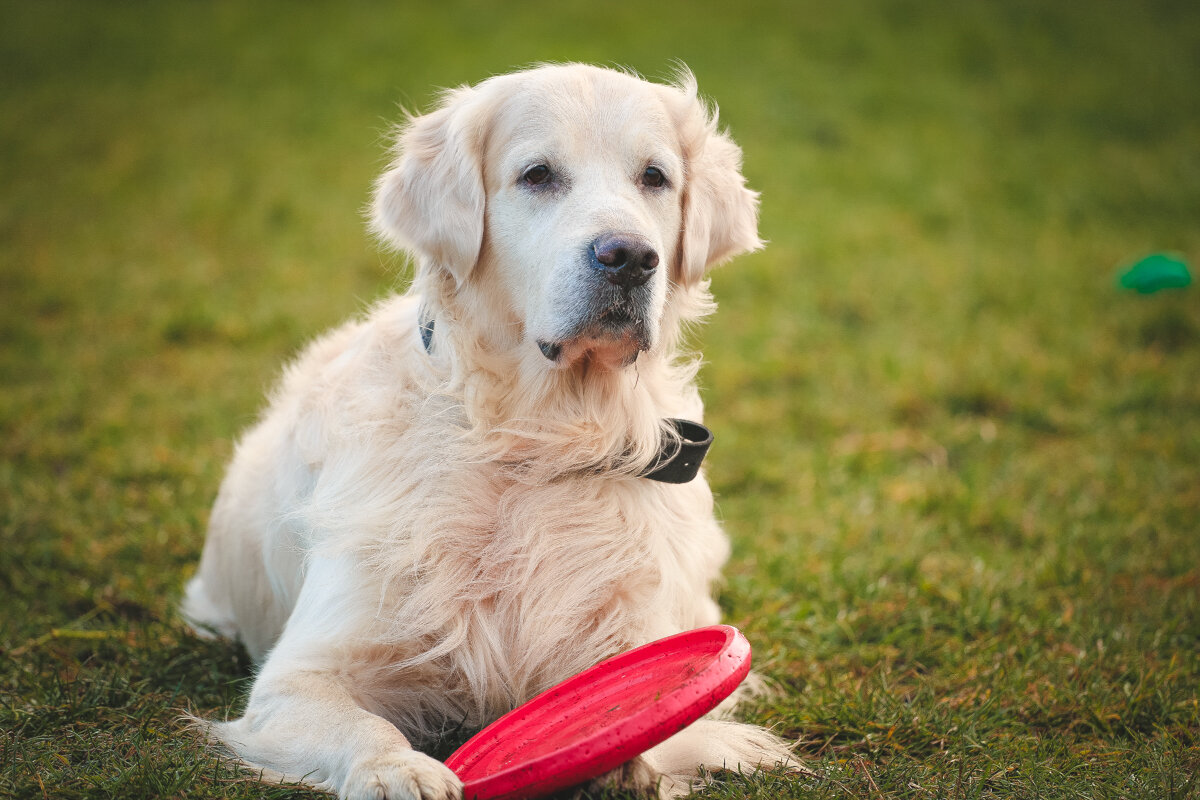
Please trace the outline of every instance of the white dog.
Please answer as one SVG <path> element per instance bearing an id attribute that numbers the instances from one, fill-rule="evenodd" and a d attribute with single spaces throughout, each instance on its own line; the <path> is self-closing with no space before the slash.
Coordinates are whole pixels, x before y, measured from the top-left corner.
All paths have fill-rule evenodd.
<path id="1" fill-rule="evenodd" d="M 594 66 L 563 65 L 506 75 L 445 93 L 437 110 L 409 120 L 398 135 L 394 162 L 375 187 L 373 229 L 417 259 L 413 289 L 317 341 L 291 366 L 260 422 L 243 437 L 217 498 L 198 574 L 188 585 L 182 611 L 199 627 L 240 639 L 260 666 L 243 718 L 209 726 L 210 733 L 247 763 L 355 798 L 460 798 L 461 782 L 440 762 L 413 749 L 458 726 L 478 727 L 600 659 L 665 635 L 719 621 L 710 590 L 729 551 L 703 478 L 676 474 L 672 484 L 648 476 L 681 447 L 673 419 L 700 420 L 702 407 L 693 379 L 697 362 L 680 356 L 681 329 L 711 309 L 706 270 L 715 263 L 758 247 L 756 194 L 744 187 L 739 151 L 700 100 L 690 73 L 670 87 Z M 656 781 L 664 794 L 687 792 L 700 768 L 772 766 L 789 755 L 780 741 L 764 730 L 713 715 L 645 754 L 636 779 Z"/>

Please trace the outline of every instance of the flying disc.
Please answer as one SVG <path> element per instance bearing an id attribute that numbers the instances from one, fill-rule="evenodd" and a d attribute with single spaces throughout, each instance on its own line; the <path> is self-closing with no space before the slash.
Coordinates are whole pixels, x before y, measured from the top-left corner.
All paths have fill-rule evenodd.
<path id="1" fill-rule="evenodd" d="M 609 658 L 555 686 L 497 720 L 459 748 L 445 763 L 464 783 L 465 800 L 502 800 L 537 797 L 583 782 L 615 768 L 688 726 L 727 697 L 747 675 L 751 662 L 750 644 L 736 628 L 723 624 L 676 634 Z"/>

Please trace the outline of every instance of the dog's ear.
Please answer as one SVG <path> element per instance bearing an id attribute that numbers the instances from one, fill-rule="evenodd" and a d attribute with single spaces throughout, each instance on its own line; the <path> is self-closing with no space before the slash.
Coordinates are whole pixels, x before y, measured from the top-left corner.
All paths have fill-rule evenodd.
<path id="1" fill-rule="evenodd" d="M 479 257 L 484 231 L 485 196 L 481 157 L 485 108 L 478 90 L 464 87 L 444 93 L 440 106 L 429 114 L 410 118 L 399 131 L 393 150 L 395 160 L 376 183 L 370 226 L 376 234 L 389 243 L 412 252 L 420 260 L 449 272 L 460 286 L 467 278 Z"/>
<path id="2" fill-rule="evenodd" d="M 668 106 L 672 108 L 680 133 L 686 171 L 683 195 L 683 228 L 680 239 L 677 279 L 681 284 L 690 284 L 700 280 L 710 267 L 745 252 L 761 249 L 764 243 L 758 237 L 758 194 L 747 188 L 741 171 L 742 152 L 728 135 L 718 130 L 716 109 L 709 110 L 698 95 L 695 77 L 684 69 L 673 87 L 666 87 Z"/>

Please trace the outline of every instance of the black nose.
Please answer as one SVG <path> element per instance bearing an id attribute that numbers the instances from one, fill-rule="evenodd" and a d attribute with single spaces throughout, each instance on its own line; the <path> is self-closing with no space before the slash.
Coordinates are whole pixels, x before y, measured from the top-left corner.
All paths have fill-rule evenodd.
<path id="1" fill-rule="evenodd" d="M 659 262 L 659 256 L 648 242 L 635 235 L 613 234 L 604 234 L 595 240 L 592 246 L 595 259 L 607 280 L 611 283 L 628 290 L 646 283 L 653 273 Z"/>

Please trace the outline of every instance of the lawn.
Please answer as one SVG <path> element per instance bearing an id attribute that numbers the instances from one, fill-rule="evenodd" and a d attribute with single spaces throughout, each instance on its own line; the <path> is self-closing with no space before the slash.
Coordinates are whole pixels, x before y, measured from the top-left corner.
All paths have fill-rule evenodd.
<path id="1" fill-rule="evenodd" d="M 717 439 L 708 470 L 734 549 L 720 603 L 755 646 L 756 663 L 780 690 L 745 713 L 794 739 L 814 776 L 720 776 L 703 798 L 1200 798 L 1200 286 L 1141 295 L 1117 287 L 1119 270 L 1139 257 L 1166 250 L 1200 264 L 1200 4 L 1143 0 L 1049 3 L 1038 0 L 618 3 L 270 3 L 0 2 L 0 797 L 317 797 L 306 790 L 248 782 L 185 734 L 179 714 L 236 715 L 249 684 L 250 663 L 237 648 L 191 637 L 173 607 L 201 549 L 207 514 L 235 437 L 254 417 L 282 362 L 314 335 L 406 282 L 405 265 L 381 253 L 365 235 L 362 212 L 400 106 L 426 108 L 436 90 L 546 59 L 622 64 L 659 78 L 685 60 L 745 151 L 748 181 L 762 193 L 762 232 L 771 246 L 714 274 L 719 310 L 698 338 L 706 357 L 701 382 Z"/>

